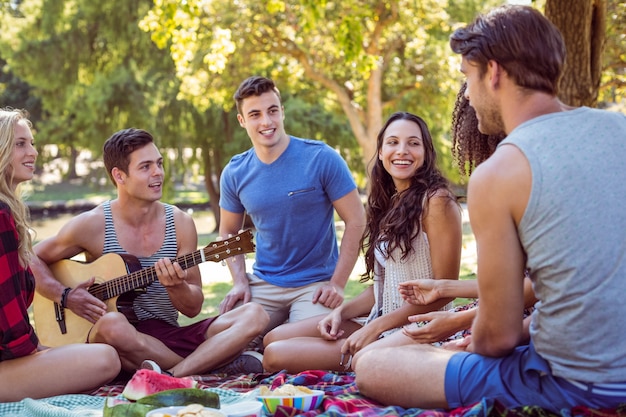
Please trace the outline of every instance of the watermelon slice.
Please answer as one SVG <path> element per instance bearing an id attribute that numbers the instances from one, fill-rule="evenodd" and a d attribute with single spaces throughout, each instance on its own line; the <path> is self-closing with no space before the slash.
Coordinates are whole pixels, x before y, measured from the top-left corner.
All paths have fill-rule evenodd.
<path id="1" fill-rule="evenodd" d="M 181 388 L 195 388 L 198 382 L 189 378 L 178 378 L 147 369 L 138 369 L 123 390 L 122 395 L 126 398 L 132 400 L 137 400 L 146 396 L 167 390 Z"/>

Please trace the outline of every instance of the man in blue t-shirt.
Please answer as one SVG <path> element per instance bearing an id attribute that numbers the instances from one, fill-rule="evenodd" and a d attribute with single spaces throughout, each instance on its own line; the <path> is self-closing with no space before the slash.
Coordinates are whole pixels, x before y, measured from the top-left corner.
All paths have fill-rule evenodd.
<path id="1" fill-rule="evenodd" d="M 241 229 L 246 212 L 256 227 L 256 256 L 253 273 L 247 274 L 243 257 L 231 257 L 228 262 L 234 285 L 220 305 L 220 313 L 231 310 L 237 303 L 259 302 L 272 317 L 267 331 L 287 320 L 291 322 L 326 313 L 343 303 L 345 285 L 355 265 L 365 224 L 365 213 L 353 178 L 345 162 L 337 152 L 323 142 L 297 138 L 286 134 L 284 127 L 284 112 L 279 91 L 272 80 L 254 75 L 242 82 L 234 96 L 237 106 L 239 123 L 249 134 L 253 147 L 244 153 L 234 156 L 223 171 L 221 178 L 220 218 L 219 233 L 223 238 L 235 234 Z M 338 248 L 334 221 L 335 209 L 345 225 L 340 252 Z"/>

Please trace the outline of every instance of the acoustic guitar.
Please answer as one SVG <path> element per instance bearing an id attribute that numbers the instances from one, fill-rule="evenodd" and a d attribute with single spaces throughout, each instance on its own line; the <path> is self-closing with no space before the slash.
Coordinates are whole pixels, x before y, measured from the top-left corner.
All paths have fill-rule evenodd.
<path id="1" fill-rule="evenodd" d="M 132 301 L 139 292 L 150 284 L 158 280 L 155 267 L 142 268 L 137 258 L 131 255 L 110 253 L 102 256 L 93 262 L 89 263 L 72 260 L 61 260 L 49 266 L 53 274 L 65 287 L 73 288 L 92 277 L 96 277 L 95 283 L 87 291 L 107 304 L 107 311 L 120 311 L 131 321 L 136 320 L 132 307 Z M 71 310 L 61 308 L 59 304 L 43 296 L 36 291 L 33 302 L 33 309 L 35 329 L 41 343 L 45 346 L 53 347 L 74 343 L 84 343 L 93 324 L 87 320 L 75 314 Z M 174 259 L 184 270 L 208 261 L 217 262 L 236 255 L 254 252 L 255 246 L 252 241 L 253 235 L 247 230 L 227 239 L 213 242 L 201 249 Z"/>

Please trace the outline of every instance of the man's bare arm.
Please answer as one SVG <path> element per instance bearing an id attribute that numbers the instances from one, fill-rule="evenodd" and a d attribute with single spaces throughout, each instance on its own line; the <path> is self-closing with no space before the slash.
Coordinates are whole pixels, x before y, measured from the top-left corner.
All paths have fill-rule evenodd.
<path id="1" fill-rule="evenodd" d="M 96 208 L 73 218 L 61 228 L 57 234 L 40 242 L 34 246 L 35 257 L 31 262 L 31 268 L 35 277 L 37 291 L 46 298 L 59 303 L 66 288 L 53 274 L 49 266 L 59 261 L 71 258 L 84 252 L 90 261 L 101 254 L 102 248 L 98 249 L 98 245 L 102 245 L 104 221 L 98 217 L 100 212 Z M 93 284 L 93 277 L 81 277 L 81 284 L 66 294 L 66 306 L 76 314 L 90 321 L 94 322 L 106 312 L 106 304 L 102 301 L 88 293 L 89 286 Z"/>
<path id="2" fill-rule="evenodd" d="M 171 302 L 177 310 L 188 317 L 193 317 L 200 313 L 204 299 L 200 270 L 197 266 L 184 270 L 178 265 L 172 265 L 171 261 L 159 260 L 155 266 L 159 280 L 166 288 L 170 297 Z M 191 253 L 197 250 L 198 246 L 198 241 L 197 230 L 194 221 L 188 214 L 176 208 L 175 213 L 175 218 L 178 247 L 177 257 Z"/>
<path id="3" fill-rule="evenodd" d="M 523 280 L 525 263 L 525 255 L 517 233 L 517 226 L 524 212 L 530 189 L 530 172 L 526 160 L 517 148 L 510 146 L 502 146 L 486 161 L 481 164 L 471 176 L 468 192 L 468 206 L 472 229 L 476 237 L 478 260 L 478 292 L 480 305 L 472 330 L 472 342 L 469 349 L 487 356 L 502 356 L 507 354 L 519 344 L 523 337 L 522 318 L 521 314 L 524 304 Z"/>
<path id="4" fill-rule="evenodd" d="M 343 302 L 344 296 L 343 292 L 346 284 L 354 267 L 360 251 L 360 242 L 366 225 L 365 211 L 357 190 L 356 189 L 332 203 L 339 216 L 344 221 L 345 227 L 340 247 L 338 262 L 328 285 L 321 286 L 316 293 L 313 298 L 314 303 L 318 302 L 330 308 L 335 308 Z"/>
<path id="5" fill-rule="evenodd" d="M 225 297 L 220 306 L 220 313 L 222 314 L 233 309 L 240 300 L 244 303 L 247 303 L 251 297 L 246 270 L 245 259 L 245 255 L 238 255 L 227 259 L 227 264 L 233 280 L 233 287 Z M 235 213 L 221 208 L 220 216 L 219 234 L 221 238 L 225 239 L 238 233 L 242 229 L 244 218 L 244 213 Z"/>

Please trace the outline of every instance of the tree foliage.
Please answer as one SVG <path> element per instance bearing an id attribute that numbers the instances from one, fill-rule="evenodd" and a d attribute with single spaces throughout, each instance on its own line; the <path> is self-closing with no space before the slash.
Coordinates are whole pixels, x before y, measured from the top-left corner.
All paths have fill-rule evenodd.
<path id="1" fill-rule="evenodd" d="M 178 83 L 169 54 L 157 48 L 148 36 L 136 24 L 152 4 L 146 0 L 113 0 L 105 2 L 94 2 L 87 0 L 24 0 L 20 5 L 21 17 L 3 16 L 0 53 L 6 60 L 11 70 L 31 86 L 34 94 L 41 99 L 45 120 L 38 127 L 40 142 L 47 143 L 51 139 L 67 156 L 76 155 L 77 149 L 88 149 L 99 155 L 103 141 L 114 131 L 124 127 L 135 126 L 153 130 L 156 124 L 154 117 L 158 110 L 172 103 L 178 90 Z"/>
<path id="2" fill-rule="evenodd" d="M 231 2 L 204 0 L 158 0 L 141 25 L 150 32 L 157 45 L 169 48 L 183 84 L 183 93 L 199 107 L 208 107 L 212 102 L 230 110 L 233 104 L 231 96 L 239 82 L 248 76 L 257 73 L 280 80 L 283 87 L 295 92 L 314 86 L 316 94 L 307 94 L 333 111 L 342 113 L 347 120 L 361 151 L 363 167 L 375 153 L 375 138 L 387 114 L 400 109 L 412 111 L 425 116 L 440 139 L 440 148 L 444 149 L 442 132 L 447 131 L 451 103 L 458 88 L 457 61 L 451 57 L 447 43 L 449 34 L 456 25 L 469 20 L 486 1 L 458 1 L 412 0 L 348 0 L 337 2 L 314 0 L 270 0 L 261 2 L 250 0 Z"/>
<path id="3" fill-rule="evenodd" d="M 476 14 L 499 4 L 500 0 L 300 0 L 184 0 L 110 0 L 104 3 L 85 0 L 0 1 L 1 104 L 28 108 L 35 112 L 38 143 L 59 144 L 61 156 L 77 155 L 78 150 L 88 149 L 99 159 L 102 142 L 117 129 L 133 126 L 150 130 L 173 163 L 167 173 L 176 180 L 189 180 L 191 167 L 199 164 L 211 205 L 217 213 L 220 171 L 231 156 L 251 146 L 244 130 L 238 127 L 232 95 L 242 79 L 254 74 L 271 76 L 281 88 L 287 115 L 285 125 L 290 134 L 323 140 L 340 151 L 363 186 L 367 164 L 374 153 L 375 137 L 384 120 L 393 111 L 406 109 L 426 119 L 435 139 L 442 167 L 453 181 L 459 180 L 450 155 L 449 127 L 452 104 L 460 83 L 459 58 L 450 52 L 447 39 L 452 30 L 472 20 Z M 564 101 L 592 103 L 596 94 L 605 103 L 623 100 L 626 71 L 624 43 L 626 7 L 620 0 L 579 0 L 573 8 L 568 0 L 534 0 L 533 5 L 557 17 L 553 18 L 563 30 L 573 63 L 561 89 L 573 98 Z M 606 2 L 606 38 L 600 46 L 602 16 L 598 7 Z"/>
<path id="4" fill-rule="evenodd" d="M 41 119 L 41 100 L 33 93 L 30 85 L 14 75 L 6 66 L 6 62 L 0 57 L 0 107 L 9 106 L 13 108 L 24 109 L 28 109 L 30 121 L 36 122 Z"/>
<path id="5" fill-rule="evenodd" d="M 622 108 L 626 110 L 626 6 L 626 2 L 619 0 L 607 0 L 607 6 L 606 21 L 607 33 L 602 62 L 603 67 L 599 97 L 600 103 L 605 106 L 621 102 Z"/>

